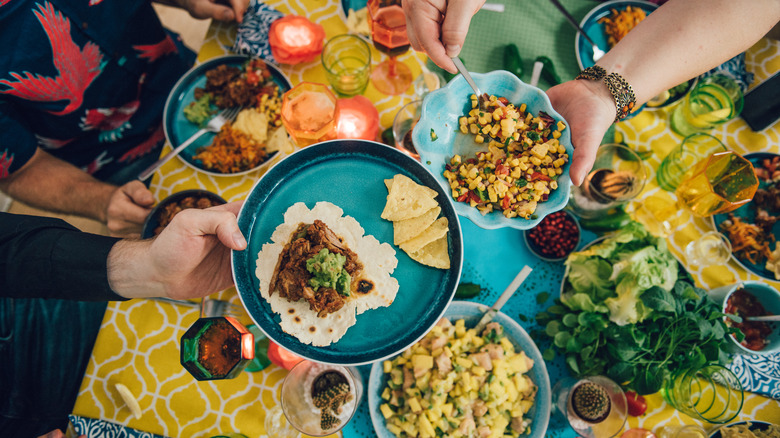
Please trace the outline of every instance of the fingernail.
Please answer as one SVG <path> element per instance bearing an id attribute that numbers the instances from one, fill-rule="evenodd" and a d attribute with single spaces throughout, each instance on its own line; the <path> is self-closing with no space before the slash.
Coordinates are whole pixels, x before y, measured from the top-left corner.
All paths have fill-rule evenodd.
<path id="1" fill-rule="evenodd" d="M 240 232 L 235 232 L 233 235 L 233 239 L 236 246 L 241 247 L 243 248 L 246 244 L 246 241 L 243 236 Z"/>
<path id="2" fill-rule="evenodd" d="M 445 48 L 447 55 L 447 56 L 451 57 L 458 56 L 461 48 L 459 45 L 447 45 Z"/>
<path id="3" fill-rule="evenodd" d="M 234 17 L 234 15 L 232 11 L 230 10 L 228 10 L 223 13 L 224 21 L 229 21 L 233 19 Z"/>

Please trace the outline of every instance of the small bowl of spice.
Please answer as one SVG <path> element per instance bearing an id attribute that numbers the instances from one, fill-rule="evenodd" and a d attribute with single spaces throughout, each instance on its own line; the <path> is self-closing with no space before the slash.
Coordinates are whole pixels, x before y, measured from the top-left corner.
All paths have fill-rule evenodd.
<path id="1" fill-rule="evenodd" d="M 757 354 L 762 355 L 780 352 L 780 322 L 774 321 L 754 321 L 748 320 L 749 317 L 780 315 L 780 291 L 770 285 L 757 281 L 746 281 L 714 289 L 709 292 L 710 298 L 721 304 L 723 313 L 727 315 L 737 315 L 742 321 L 736 320 L 728 316 L 724 317 L 727 325 L 737 328 L 741 334 L 733 334 L 729 336 L 730 352 L 737 354 Z"/>
<path id="2" fill-rule="evenodd" d="M 581 236 L 581 230 L 577 220 L 574 215 L 564 209 L 547 215 L 536 227 L 523 231 L 523 237 L 527 247 L 532 253 L 541 259 L 553 262 L 562 261 L 572 252 L 576 249 L 579 244 Z"/>

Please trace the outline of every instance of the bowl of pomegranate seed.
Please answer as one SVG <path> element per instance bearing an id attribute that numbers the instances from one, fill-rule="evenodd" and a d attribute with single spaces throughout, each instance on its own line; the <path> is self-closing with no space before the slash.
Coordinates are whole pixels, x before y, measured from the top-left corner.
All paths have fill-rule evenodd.
<path id="1" fill-rule="evenodd" d="M 567 210 L 560 210 L 543 218 L 537 226 L 523 232 L 524 241 L 529 250 L 540 259 L 553 262 L 562 261 L 578 247 L 581 237 L 581 229 L 575 216 Z"/>

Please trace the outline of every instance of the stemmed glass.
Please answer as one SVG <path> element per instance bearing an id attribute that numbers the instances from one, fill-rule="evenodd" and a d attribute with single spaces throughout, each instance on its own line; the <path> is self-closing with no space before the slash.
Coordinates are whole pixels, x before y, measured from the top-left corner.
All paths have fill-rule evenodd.
<path id="1" fill-rule="evenodd" d="M 401 0 L 369 0 L 367 6 L 372 39 L 375 47 L 388 55 L 389 59 L 376 66 L 371 75 L 372 82 L 379 91 L 388 95 L 397 95 L 402 93 L 408 88 L 412 81 L 412 73 L 408 66 L 396 60 L 397 56 L 407 51 L 410 47 L 406 29 L 406 23 Z"/>

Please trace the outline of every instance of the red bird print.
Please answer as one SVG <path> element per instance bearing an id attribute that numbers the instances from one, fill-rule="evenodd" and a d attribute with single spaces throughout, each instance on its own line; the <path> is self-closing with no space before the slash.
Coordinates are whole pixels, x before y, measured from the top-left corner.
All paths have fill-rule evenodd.
<path id="1" fill-rule="evenodd" d="M 102 153 L 86 166 L 82 168 L 85 172 L 91 175 L 96 172 L 106 164 L 111 162 L 113 158 L 104 159 L 108 153 L 108 151 L 103 151 Z"/>
<path id="2" fill-rule="evenodd" d="M 8 3 L 11 0 L 0 0 L 0 6 L 2 6 Z"/>
<path id="3" fill-rule="evenodd" d="M 39 145 L 40 146 L 45 149 L 51 150 L 52 149 L 59 149 L 77 139 L 76 138 L 66 139 L 64 140 L 44 137 L 39 135 L 36 135 L 37 140 Z"/>
<path id="4" fill-rule="evenodd" d="M 131 161 L 150 152 L 152 150 L 165 139 L 164 132 L 160 124 L 155 131 L 150 135 L 148 139 L 144 141 L 134 148 L 122 155 L 117 161 L 121 163 L 127 161 Z"/>
<path id="5" fill-rule="evenodd" d="M 141 53 L 137 56 L 140 58 L 146 58 L 150 63 L 155 61 L 165 55 L 173 53 L 177 53 L 177 49 L 175 43 L 169 35 L 161 41 L 155 44 L 145 45 L 136 45 L 132 47 Z"/>
<path id="6" fill-rule="evenodd" d="M 97 45 L 88 41 L 82 50 L 75 44 L 70 35 L 71 23 L 60 12 L 56 12 L 50 3 L 46 1 L 45 6 L 38 5 L 39 10 L 34 12 L 46 33 L 52 47 L 54 65 L 60 76 L 52 78 L 26 72 L 22 75 L 14 72 L 9 74 L 17 81 L 0 80 L 0 84 L 10 87 L 0 92 L 36 102 L 54 102 L 64 100 L 69 103 L 60 111 L 48 111 L 54 115 L 67 115 L 82 105 L 85 90 L 101 72 L 103 57 Z"/>
<path id="7" fill-rule="evenodd" d="M 9 158 L 7 148 L 0 157 L 0 179 L 8 177 L 10 173 L 10 168 L 13 161 L 14 156 L 12 154 Z"/>
<path id="8" fill-rule="evenodd" d="M 109 141 L 115 141 L 122 138 L 122 132 L 126 129 L 132 128 L 129 121 L 136 112 L 140 105 L 140 101 L 135 100 L 117 108 L 104 108 L 90 109 L 86 111 L 86 115 L 81 119 L 81 127 L 84 131 L 95 130 L 104 131 L 99 134 L 100 141 L 104 142 Z"/>

